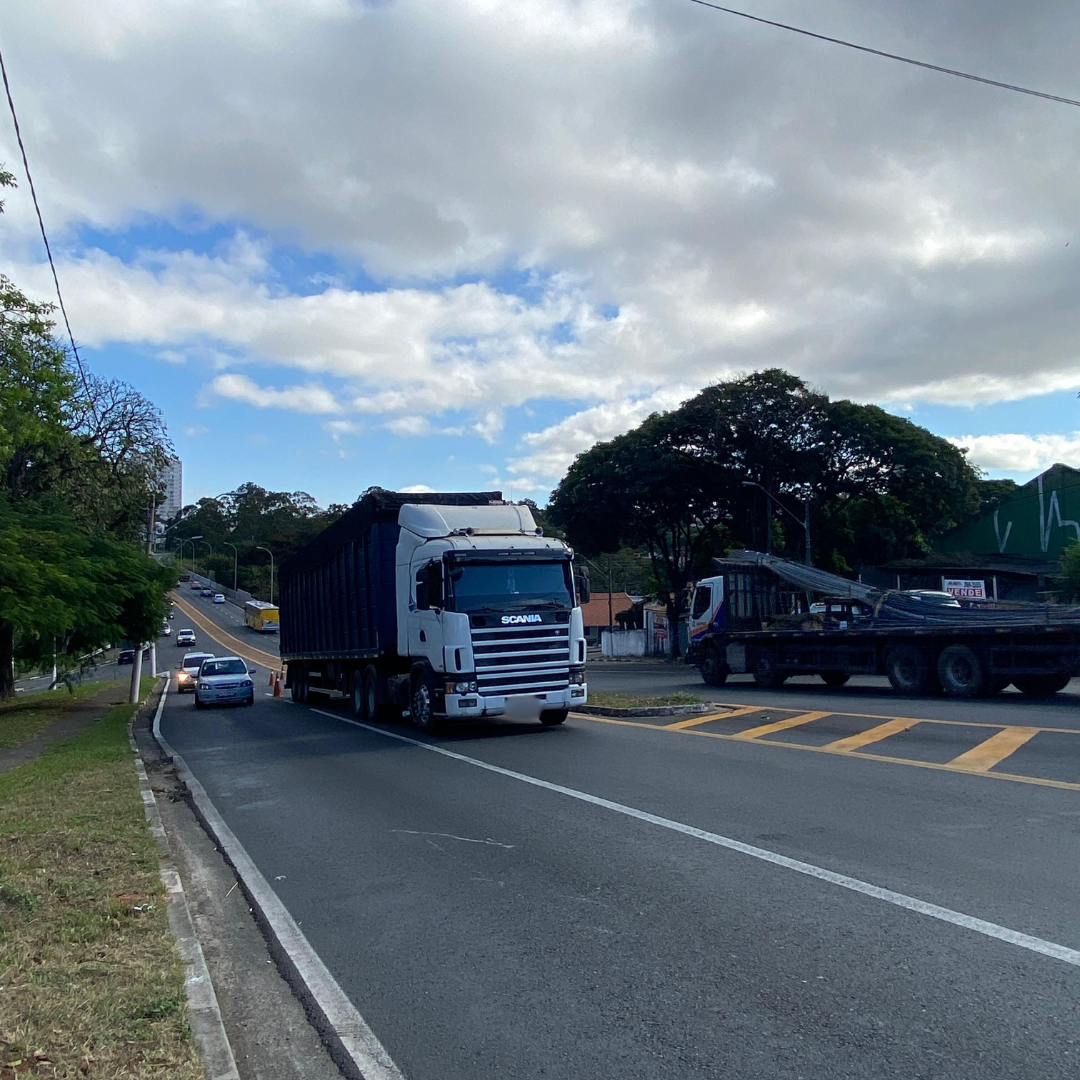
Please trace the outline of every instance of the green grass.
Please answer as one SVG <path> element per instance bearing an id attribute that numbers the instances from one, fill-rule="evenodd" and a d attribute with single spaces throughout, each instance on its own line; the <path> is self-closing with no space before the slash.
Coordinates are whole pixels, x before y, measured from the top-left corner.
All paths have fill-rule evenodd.
<path id="1" fill-rule="evenodd" d="M 71 740 L 49 746 L 37 760 L 0 776 L 0 1021 L 0 1077 L 162 1077 L 197 1080 L 202 1074 L 187 1024 L 182 969 L 167 922 L 157 845 L 148 829 L 125 727 L 133 709 L 127 705 L 112 708 L 101 721 Z"/>
<path id="2" fill-rule="evenodd" d="M 665 695 L 644 695 L 616 692 L 597 692 L 589 690 L 588 704 L 603 708 L 651 708 L 667 706 L 702 704 L 700 698 L 693 694 L 680 691 Z"/>
<path id="3" fill-rule="evenodd" d="M 47 728 L 70 706 L 99 692 L 112 684 L 103 682 L 86 682 L 74 686 L 70 691 L 65 687 L 18 697 L 0 703 L 0 748 L 7 748 L 28 740 Z"/>

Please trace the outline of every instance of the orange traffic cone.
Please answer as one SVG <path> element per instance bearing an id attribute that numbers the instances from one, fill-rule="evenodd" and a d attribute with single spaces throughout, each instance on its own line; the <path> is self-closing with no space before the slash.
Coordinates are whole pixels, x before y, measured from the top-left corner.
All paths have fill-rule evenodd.
<path id="1" fill-rule="evenodd" d="M 275 677 L 274 684 L 273 697 L 278 698 L 282 698 L 282 690 L 280 673 L 277 673 Z"/>

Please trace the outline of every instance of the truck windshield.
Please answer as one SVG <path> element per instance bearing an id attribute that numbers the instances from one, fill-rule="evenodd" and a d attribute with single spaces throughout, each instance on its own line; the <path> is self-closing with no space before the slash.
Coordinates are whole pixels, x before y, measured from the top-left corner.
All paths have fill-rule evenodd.
<path id="1" fill-rule="evenodd" d="M 453 567 L 450 572 L 453 611 L 464 612 L 521 610 L 530 608 L 567 609 L 573 606 L 569 562 L 561 561 L 549 563 L 502 562 L 496 563 L 470 563 Z"/>

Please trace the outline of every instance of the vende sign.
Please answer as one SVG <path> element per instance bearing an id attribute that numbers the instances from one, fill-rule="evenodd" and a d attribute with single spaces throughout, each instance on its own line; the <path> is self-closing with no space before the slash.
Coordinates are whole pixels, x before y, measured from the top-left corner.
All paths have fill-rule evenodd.
<path id="1" fill-rule="evenodd" d="M 986 584 L 984 580 L 955 579 L 943 579 L 943 590 L 960 599 L 976 599 L 983 600 L 987 599 Z"/>

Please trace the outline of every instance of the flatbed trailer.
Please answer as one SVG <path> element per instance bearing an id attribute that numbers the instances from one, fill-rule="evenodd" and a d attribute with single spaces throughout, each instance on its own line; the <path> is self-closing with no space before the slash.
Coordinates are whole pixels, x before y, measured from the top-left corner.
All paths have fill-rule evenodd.
<path id="1" fill-rule="evenodd" d="M 878 589 L 757 552 L 737 552 L 717 562 L 719 574 L 697 582 L 692 599 L 689 660 L 698 666 L 707 685 L 723 685 L 729 674 L 750 673 L 759 685 L 775 688 L 794 675 L 819 675 L 828 686 L 842 687 L 852 675 L 885 675 L 898 693 L 913 694 L 942 691 L 953 696 L 972 697 L 996 693 L 1012 683 L 1025 694 L 1041 697 L 1058 692 L 1080 671 L 1080 608 L 1043 604 L 1003 605 L 984 609 L 935 606 L 908 594 Z"/>

